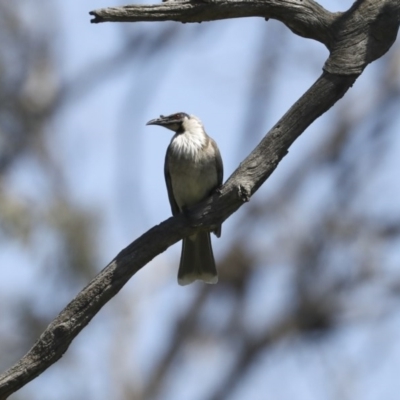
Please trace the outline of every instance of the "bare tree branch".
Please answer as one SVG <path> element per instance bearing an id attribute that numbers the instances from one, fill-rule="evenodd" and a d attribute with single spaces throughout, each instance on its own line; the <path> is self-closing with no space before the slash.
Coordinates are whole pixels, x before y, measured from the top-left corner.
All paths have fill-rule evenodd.
<path id="1" fill-rule="evenodd" d="M 313 0 L 289 0 L 285 1 L 275 0 L 254 0 L 250 1 L 244 0 L 219 0 L 215 1 L 209 0 L 196 0 L 180 2 L 171 1 L 156 5 L 131 5 L 106 8 L 92 11 L 88 14 L 94 16 L 91 23 L 110 22 L 169 21 L 185 22 L 201 22 L 248 17 L 273 18 L 285 23 L 293 32 L 301 36 L 314 39 L 323 43 L 328 47 L 331 39 L 330 28 L 339 14 L 331 13 Z"/>
<path id="2" fill-rule="evenodd" d="M 198 229 L 210 229 L 222 223 L 256 192 L 275 169 L 297 137 L 314 121 L 336 103 L 352 85 L 368 63 L 379 57 L 389 49 L 397 34 L 400 4 L 394 0 L 361 0 L 356 2 L 348 12 L 338 15 L 332 15 L 310 0 L 298 1 L 287 1 L 192 3 L 175 3 L 156 6 L 130 6 L 124 9 L 126 14 L 109 20 L 127 21 L 172 19 L 186 21 L 194 21 L 229 18 L 260 15 L 265 17 L 278 16 L 289 21 L 291 29 L 322 41 L 333 50 L 325 66 L 325 71 L 306 93 L 300 98 L 263 139 L 251 154 L 244 160 L 222 188 L 210 198 L 189 210 L 188 216 L 181 214 L 167 220 L 147 232 L 119 253 L 113 261 L 78 294 L 47 328 L 32 348 L 17 364 L 0 376 L 0 400 L 4 399 L 40 374 L 63 355 L 72 341 L 97 313 L 124 285 L 134 274 L 156 256 L 184 237 L 193 233 Z M 98 23 L 106 17 L 96 17 Z M 331 69 L 337 72 L 332 75 Z"/>
<path id="3" fill-rule="evenodd" d="M 330 35 L 334 34 L 334 39 L 330 43 L 330 56 L 323 68 L 333 74 L 360 74 L 368 64 L 377 59 L 387 52 L 394 42 L 396 38 L 398 30 L 400 18 L 400 3 L 396 0 L 357 0 L 350 9 L 338 17 L 333 24 L 329 27 Z"/>

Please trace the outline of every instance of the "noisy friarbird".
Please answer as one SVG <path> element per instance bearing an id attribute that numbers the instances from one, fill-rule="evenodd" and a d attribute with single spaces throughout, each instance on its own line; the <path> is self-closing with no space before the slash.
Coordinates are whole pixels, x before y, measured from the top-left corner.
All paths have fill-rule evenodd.
<path id="1" fill-rule="evenodd" d="M 146 125 L 159 125 L 175 132 L 166 153 L 164 170 L 169 199 L 173 215 L 182 212 L 187 208 L 200 202 L 212 194 L 214 190 L 222 184 L 223 178 L 223 165 L 220 152 L 215 141 L 207 135 L 200 119 L 195 116 L 181 112 L 166 116 L 162 115 L 158 118 L 150 120 Z M 211 243 L 210 233 L 206 231 L 200 231 L 183 239 L 181 258 L 178 274 L 178 284 L 187 285 L 197 280 L 212 284 L 217 283 L 218 279 Z M 221 234 L 221 225 L 213 231 L 218 238 Z"/>

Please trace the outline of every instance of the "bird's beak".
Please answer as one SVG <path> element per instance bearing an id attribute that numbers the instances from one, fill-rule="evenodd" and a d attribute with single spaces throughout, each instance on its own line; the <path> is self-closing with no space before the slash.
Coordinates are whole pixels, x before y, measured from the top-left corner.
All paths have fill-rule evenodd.
<path id="1" fill-rule="evenodd" d="M 156 118 L 151 120 L 146 123 L 146 125 L 154 125 L 165 126 L 169 122 L 168 118 L 164 117 L 165 116 L 160 116 L 160 118 Z"/>

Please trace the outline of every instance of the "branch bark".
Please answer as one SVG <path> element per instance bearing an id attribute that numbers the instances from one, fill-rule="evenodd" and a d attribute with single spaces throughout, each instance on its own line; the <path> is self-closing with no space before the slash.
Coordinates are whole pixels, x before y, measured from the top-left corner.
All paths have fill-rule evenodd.
<path id="1" fill-rule="evenodd" d="M 88 14 L 94 16 L 91 23 L 110 22 L 170 21 L 187 23 L 192 22 L 200 22 L 249 17 L 259 17 L 276 19 L 284 23 L 295 33 L 301 36 L 319 41 L 328 47 L 331 40 L 329 29 L 339 14 L 331 13 L 313 0 L 250 0 L 194 0 L 190 1 L 171 1 L 156 5 L 131 5 L 107 8 L 92 11 Z"/>
<path id="2" fill-rule="evenodd" d="M 156 256 L 178 241 L 200 229 L 210 229 L 222 223 L 250 198 L 273 172 L 292 144 L 309 125 L 338 101 L 352 85 L 368 63 L 380 57 L 389 49 L 396 37 L 399 23 L 400 7 L 397 0 L 359 0 L 345 13 L 332 15 L 312 0 L 260 1 L 217 1 L 210 3 L 195 2 L 169 3 L 153 6 L 131 6 L 93 11 L 94 22 L 107 21 L 150 21 L 170 19 L 185 22 L 191 22 L 250 16 L 258 16 L 282 19 L 295 33 L 321 41 L 331 49 L 331 54 L 325 65 L 323 74 L 277 123 L 254 150 L 240 165 L 220 190 L 204 202 L 191 209 L 188 216 L 178 215 L 165 221 L 151 229 L 119 253 L 111 263 L 82 290 L 52 322 L 27 354 L 10 369 L 0 376 L 0 400 L 4 399 L 40 374 L 63 355 L 72 341 L 97 313 L 124 285 L 133 275 Z"/>

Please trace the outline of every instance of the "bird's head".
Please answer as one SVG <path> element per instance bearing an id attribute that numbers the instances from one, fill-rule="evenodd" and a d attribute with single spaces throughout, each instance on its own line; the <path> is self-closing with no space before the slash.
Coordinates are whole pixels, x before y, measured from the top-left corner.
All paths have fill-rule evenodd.
<path id="1" fill-rule="evenodd" d="M 190 120 L 191 116 L 183 112 L 179 112 L 179 113 L 172 114 L 167 116 L 160 115 L 160 116 L 161 117 L 150 120 L 146 125 L 158 125 L 164 127 L 173 131 L 176 132 L 183 130 L 183 123 L 186 121 Z"/>

